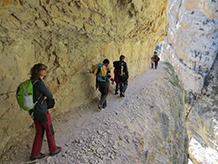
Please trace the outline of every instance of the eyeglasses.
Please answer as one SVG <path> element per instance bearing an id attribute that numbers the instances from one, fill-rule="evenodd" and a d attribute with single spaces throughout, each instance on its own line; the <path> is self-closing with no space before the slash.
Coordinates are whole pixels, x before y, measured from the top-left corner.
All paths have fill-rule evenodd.
<path id="1" fill-rule="evenodd" d="M 41 68 L 41 70 L 46 70 L 45 66 L 44 68 Z"/>

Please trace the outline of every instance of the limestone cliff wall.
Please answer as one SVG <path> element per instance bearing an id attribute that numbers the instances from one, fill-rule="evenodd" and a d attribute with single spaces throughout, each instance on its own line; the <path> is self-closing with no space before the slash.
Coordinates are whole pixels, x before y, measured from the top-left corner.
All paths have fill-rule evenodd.
<path id="1" fill-rule="evenodd" d="M 162 59 L 172 62 L 176 66 L 177 72 L 179 72 L 181 79 L 185 84 L 186 90 L 192 90 L 193 92 L 200 93 L 204 82 L 204 78 L 209 72 L 214 62 L 218 52 L 217 47 L 218 39 L 217 41 L 218 31 L 218 14 L 217 5 L 218 5 L 216 1 L 184 0 L 179 2 L 175 0 L 171 0 L 170 4 L 169 17 L 169 27 L 167 36 L 164 41 L 163 46 Z"/>
<path id="2" fill-rule="evenodd" d="M 166 37 L 168 22 L 168 13 L 167 15 L 168 4 L 167 0 L 156 1 L 152 0 L 114 0 L 110 1 L 92 0 L 40 0 L 30 1 L 2 0 L 0 3 L 0 63 L 1 77 L 0 90 L 1 94 L 0 101 L 1 106 L 0 115 L 0 153 L 10 139 L 27 128 L 32 122 L 27 113 L 19 110 L 15 97 L 15 91 L 19 83 L 29 78 L 29 72 L 31 67 L 35 64 L 40 62 L 47 65 L 49 74 L 46 80 L 46 84 L 56 100 L 56 107 L 50 111 L 67 111 L 70 106 L 78 106 L 88 102 L 99 94 L 94 88 L 94 76 L 89 73 L 91 65 L 103 61 L 104 58 L 108 58 L 111 62 L 118 59 L 121 54 L 124 54 L 129 67 L 130 77 L 131 78 L 149 68 L 150 58 L 156 45 Z M 112 63 L 109 67 L 112 68 Z"/>
<path id="3" fill-rule="evenodd" d="M 190 145 L 189 153 L 193 163 L 218 163 L 217 154 L 218 151 L 217 146 L 217 123 L 218 119 L 217 117 L 218 107 L 217 103 L 218 99 L 217 81 L 218 68 L 217 70 L 218 60 L 218 1 L 185 0 L 181 1 L 171 0 L 169 8 L 169 27 L 167 36 L 163 42 L 162 59 L 166 60 L 173 64 L 179 77 L 183 83 L 186 90 L 186 102 L 187 122 L 189 131 Z"/>

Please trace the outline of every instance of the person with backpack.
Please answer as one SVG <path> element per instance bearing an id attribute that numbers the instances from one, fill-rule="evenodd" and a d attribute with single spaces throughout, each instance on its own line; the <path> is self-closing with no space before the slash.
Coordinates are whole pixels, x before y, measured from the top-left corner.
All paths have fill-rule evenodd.
<path id="1" fill-rule="evenodd" d="M 155 69 L 157 69 L 158 63 L 160 59 L 158 56 L 156 51 L 154 51 L 154 54 L 151 58 L 151 68 L 153 68 L 154 63 L 155 65 Z"/>
<path id="2" fill-rule="evenodd" d="M 30 79 L 33 84 L 34 82 L 33 89 L 33 100 L 34 102 L 38 101 L 37 105 L 36 103 L 33 109 L 29 111 L 30 115 L 31 115 L 33 111 L 34 121 L 36 132 L 34 141 L 31 154 L 30 160 L 34 160 L 42 158 L 46 156 L 40 152 L 41 150 L 44 133 L 45 130 L 46 132 L 47 140 L 50 153 L 51 154 L 48 155 L 53 156 L 57 154 L 61 151 L 61 147 L 57 147 L 55 141 L 54 132 L 51 118 L 50 114 L 48 110 L 47 101 L 53 99 L 53 95 L 52 94 L 47 88 L 44 83 L 44 79 L 47 75 L 47 68 L 44 64 L 40 63 L 34 65 L 31 69 L 31 75 Z"/>
<path id="3" fill-rule="evenodd" d="M 125 56 L 123 55 L 120 56 L 120 61 L 115 61 L 114 64 L 115 69 L 115 73 L 118 78 L 120 91 L 120 97 L 125 97 L 125 92 L 127 88 L 128 84 L 129 75 L 128 71 L 127 64 L 125 61 Z"/>
<path id="4" fill-rule="evenodd" d="M 96 76 L 96 83 L 97 87 L 101 93 L 101 97 L 100 101 L 98 105 L 99 110 L 103 109 L 101 108 L 106 108 L 107 106 L 107 101 L 106 99 L 109 92 L 110 85 L 110 81 L 108 80 L 111 80 L 113 85 L 114 80 L 111 76 L 111 72 L 108 66 L 109 66 L 109 61 L 108 59 L 104 59 L 103 63 L 100 63 L 96 66 L 98 66 Z"/>

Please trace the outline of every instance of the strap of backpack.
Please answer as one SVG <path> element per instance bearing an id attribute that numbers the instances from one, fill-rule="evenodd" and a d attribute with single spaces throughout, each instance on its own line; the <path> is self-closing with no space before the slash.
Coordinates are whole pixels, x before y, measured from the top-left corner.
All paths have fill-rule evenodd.
<path id="1" fill-rule="evenodd" d="M 100 66 L 99 68 L 98 66 L 98 70 L 96 74 L 98 76 L 101 70 Z"/>
<path id="2" fill-rule="evenodd" d="M 37 104 L 42 95 L 42 94 L 37 98 L 36 102 L 34 102 L 35 106 Z M 39 81 L 37 80 L 33 82 L 33 85 L 37 83 Z"/>
<path id="3" fill-rule="evenodd" d="M 37 83 L 39 81 L 37 80 L 33 82 L 33 85 Z"/>
<path id="4" fill-rule="evenodd" d="M 27 94 L 27 92 L 24 85 L 23 84 L 22 82 L 21 84 L 24 90 L 25 94 L 26 96 Z"/>
<path id="5" fill-rule="evenodd" d="M 42 95 L 41 93 L 40 95 L 34 103 L 34 108 L 35 106 L 38 102 Z M 33 85 L 37 83 L 39 81 L 37 80 L 33 82 Z M 33 111 L 34 113 L 34 109 L 33 107 Z"/>
<path id="6" fill-rule="evenodd" d="M 37 99 L 35 103 L 35 106 L 37 104 L 42 95 L 41 93 L 40 95 Z"/>

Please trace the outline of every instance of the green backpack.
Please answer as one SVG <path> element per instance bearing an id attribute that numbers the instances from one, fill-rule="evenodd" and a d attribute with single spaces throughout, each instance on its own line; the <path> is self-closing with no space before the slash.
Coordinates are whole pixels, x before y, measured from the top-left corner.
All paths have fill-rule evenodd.
<path id="1" fill-rule="evenodd" d="M 32 84 L 31 80 L 27 80 L 23 82 L 18 86 L 16 95 L 17 101 L 19 105 L 21 110 L 24 109 L 22 110 L 28 111 L 34 108 L 34 107 L 37 103 L 39 99 L 42 96 L 40 96 L 34 104 L 33 99 L 33 85 L 37 82 L 39 81 L 36 81 Z"/>

